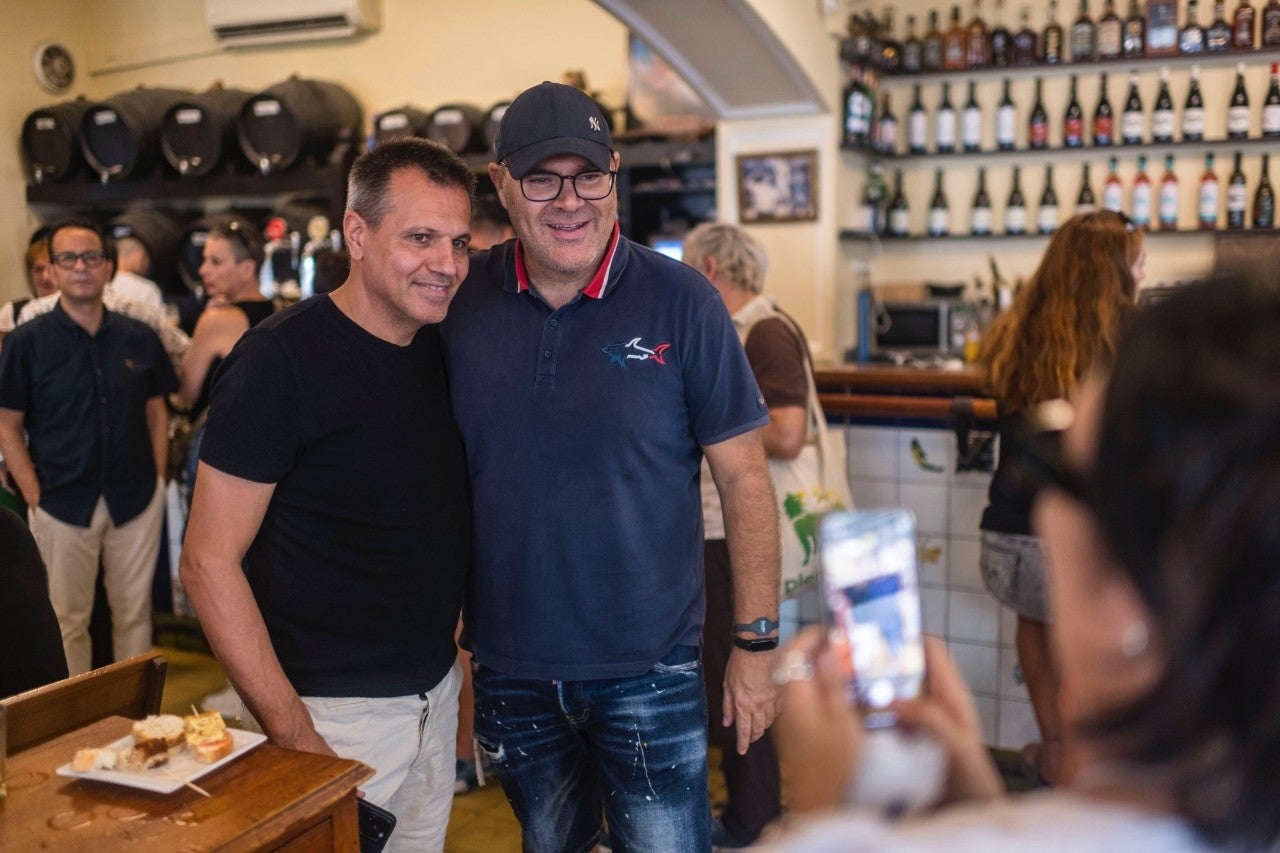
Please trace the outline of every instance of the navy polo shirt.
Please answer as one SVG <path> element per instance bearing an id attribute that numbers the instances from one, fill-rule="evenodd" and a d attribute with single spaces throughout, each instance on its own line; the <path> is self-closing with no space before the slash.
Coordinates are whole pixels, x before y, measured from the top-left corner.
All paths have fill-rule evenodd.
<path id="1" fill-rule="evenodd" d="M 720 295 L 696 271 L 617 235 L 593 284 L 555 312 L 517 275 L 517 240 L 476 256 L 442 327 L 454 411 L 466 448 L 474 501 L 473 566 L 465 609 L 468 645 L 483 666 L 532 678 L 576 680 L 625 677 L 645 673 L 676 644 L 698 645 L 705 608 L 702 565 L 703 539 L 699 484 L 702 449 L 768 423 L 768 413 Z"/>
<path id="2" fill-rule="evenodd" d="M 113 523 L 119 525 L 141 514 L 155 493 L 157 472 L 145 412 L 147 400 L 176 390 L 177 378 L 155 332 L 142 322 L 105 310 L 100 328 L 92 336 L 68 316 L 59 302 L 51 311 L 17 327 L 5 337 L 0 353 L 0 407 L 23 411 L 30 452 L 40 484 L 40 507 L 64 523 L 87 527 L 99 496 L 104 497 Z"/>

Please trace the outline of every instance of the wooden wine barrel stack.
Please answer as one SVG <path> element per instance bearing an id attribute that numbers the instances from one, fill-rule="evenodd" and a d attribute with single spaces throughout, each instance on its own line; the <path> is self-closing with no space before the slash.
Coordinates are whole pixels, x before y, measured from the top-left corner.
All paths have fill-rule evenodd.
<path id="1" fill-rule="evenodd" d="M 443 105 L 433 111 L 426 128 L 426 136 L 458 154 L 484 150 L 486 146 L 484 130 L 487 113 L 472 105 L 459 103 Z"/>
<path id="2" fill-rule="evenodd" d="M 502 118 L 510 104 L 510 100 L 504 100 L 496 103 L 486 112 L 483 123 L 483 139 L 486 149 L 492 151 L 496 143 Z"/>
<path id="3" fill-rule="evenodd" d="M 249 166 L 237 141 L 237 122 L 241 109 L 252 93 L 242 90 L 217 87 L 195 95 L 170 107 L 164 115 L 160 132 L 160 148 L 169 165 L 181 175 L 195 177 L 208 175 L 224 163 Z"/>
<path id="4" fill-rule="evenodd" d="M 139 87 L 133 90 L 122 92 L 89 107 L 82 118 L 80 140 L 83 154 L 90 167 L 103 182 L 150 175 L 162 161 L 159 148 L 159 131 L 166 111 L 175 104 L 192 96 L 187 90 Z"/>
<path id="5" fill-rule="evenodd" d="M 292 77 L 270 87 L 246 101 L 240 111 L 237 132 L 240 147 L 250 162 L 264 174 L 286 170 L 305 157 L 310 157 L 319 163 L 340 161 L 361 140 L 362 114 L 358 102 L 345 88 L 333 83 Z"/>
<path id="6" fill-rule="evenodd" d="M 150 257 L 150 266 L 144 275 L 156 282 L 164 292 L 179 292 L 180 282 L 177 264 L 179 242 L 183 234 L 182 223 L 171 213 L 147 207 L 134 207 L 111 219 L 107 229 L 113 239 L 133 238 L 142 243 Z"/>
<path id="7" fill-rule="evenodd" d="M 419 108 L 407 104 L 401 107 L 385 111 L 376 117 L 374 121 L 373 133 L 375 144 L 379 144 L 390 139 L 404 137 L 416 137 L 427 138 L 427 125 L 430 119 L 430 113 Z"/>
<path id="8" fill-rule="evenodd" d="M 80 174 L 83 170 L 84 160 L 79 141 L 79 131 L 82 118 L 90 106 L 90 102 L 82 96 L 77 99 L 40 108 L 30 113 L 24 121 L 21 136 L 21 148 L 26 169 L 30 180 L 37 184 L 52 183 Z"/>

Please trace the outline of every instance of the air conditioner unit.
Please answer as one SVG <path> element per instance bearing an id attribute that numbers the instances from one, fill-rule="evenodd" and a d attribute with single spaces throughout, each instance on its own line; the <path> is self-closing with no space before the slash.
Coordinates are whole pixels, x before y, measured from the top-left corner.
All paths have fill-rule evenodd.
<path id="1" fill-rule="evenodd" d="M 205 0 L 205 19 L 219 43 L 230 47 L 255 46 L 299 41 L 351 37 L 359 33 L 377 30 L 380 24 L 379 0 Z"/>

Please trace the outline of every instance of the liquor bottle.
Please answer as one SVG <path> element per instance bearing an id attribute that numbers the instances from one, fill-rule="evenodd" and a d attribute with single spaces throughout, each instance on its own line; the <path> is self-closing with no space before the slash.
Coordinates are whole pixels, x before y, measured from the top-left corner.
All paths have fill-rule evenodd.
<path id="1" fill-rule="evenodd" d="M 884 179 L 884 167 L 877 159 L 871 163 L 868 169 L 861 206 L 861 214 L 867 233 L 878 234 L 884 230 L 884 215 L 883 206 L 886 194 Z"/>
<path id="2" fill-rule="evenodd" d="M 1084 127 L 1083 112 L 1077 94 L 1077 76 L 1073 74 L 1070 77 L 1070 91 L 1069 102 L 1064 115 L 1063 130 L 1063 145 L 1068 148 L 1081 147 L 1084 143 Z"/>
<path id="3" fill-rule="evenodd" d="M 1122 116 L 1121 131 L 1122 142 L 1127 145 L 1143 143 L 1145 132 L 1145 121 L 1141 99 L 1138 88 L 1138 76 L 1136 72 L 1130 72 L 1129 79 L 1129 90 Z"/>
<path id="4" fill-rule="evenodd" d="M 1232 29 L 1225 19 L 1225 7 L 1224 0 L 1214 0 L 1214 19 L 1205 32 L 1205 47 L 1208 52 L 1225 52 L 1232 48 Z"/>
<path id="5" fill-rule="evenodd" d="M 1232 25 L 1232 47 L 1237 50 L 1252 50 L 1255 45 L 1255 10 L 1249 0 L 1240 0 L 1235 10 Z"/>
<path id="6" fill-rule="evenodd" d="M 1043 149 L 1047 147 L 1048 139 L 1048 116 L 1043 104 L 1042 95 L 1042 78 L 1036 77 L 1036 95 L 1034 105 L 1029 118 L 1028 147 L 1032 149 Z"/>
<path id="7" fill-rule="evenodd" d="M 1128 12 L 1123 24 L 1122 39 L 1122 55 L 1126 58 L 1142 57 L 1145 50 L 1146 20 L 1140 6 L 1140 0 L 1130 0 Z"/>
<path id="8" fill-rule="evenodd" d="M 1192 65 L 1191 76 L 1188 94 L 1184 106 L 1182 116 L 1182 140 L 1187 141 L 1199 141 L 1203 139 L 1205 126 L 1205 115 L 1202 95 L 1199 84 L 1199 65 Z"/>
<path id="9" fill-rule="evenodd" d="M 1093 145 L 1098 146 L 1110 146 L 1114 144 L 1114 114 L 1108 97 L 1107 88 L 1108 75 L 1104 71 L 1100 76 L 1099 99 L 1093 118 Z"/>
<path id="10" fill-rule="evenodd" d="M 967 68 L 984 68 L 990 64 L 990 45 L 987 26 L 981 15 L 980 0 L 973 0 L 973 17 L 967 27 L 965 47 L 966 59 Z"/>
<path id="11" fill-rule="evenodd" d="M 981 109 L 977 101 L 975 81 L 970 80 L 968 84 L 968 97 L 962 112 L 961 123 L 961 142 L 963 150 L 967 152 L 977 152 L 981 149 L 982 121 Z"/>
<path id="12" fill-rule="evenodd" d="M 1013 63 L 1013 35 L 1004 23 L 1004 0 L 995 0 L 995 10 L 993 14 L 993 24 L 990 35 L 991 53 L 991 64 L 998 67 L 1007 67 Z"/>
<path id="13" fill-rule="evenodd" d="M 1245 65 L 1238 62 L 1235 86 L 1231 97 L 1227 120 L 1227 135 L 1229 139 L 1243 139 L 1248 137 L 1250 121 L 1248 97 L 1244 82 Z"/>
<path id="14" fill-rule="evenodd" d="M 871 123 L 874 106 L 873 96 L 860 66 L 854 66 L 851 79 L 844 92 L 844 130 L 843 141 L 845 145 L 859 147 L 869 145 L 872 127 Z"/>
<path id="15" fill-rule="evenodd" d="M 894 191 L 890 201 L 888 209 L 886 234 L 892 237 L 907 237 L 909 232 L 909 209 L 903 189 L 902 169 L 895 170 Z"/>
<path id="16" fill-rule="evenodd" d="M 929 11 L 929 27 L 922 42 L 922 69 L 925 73 L 938 71 L 942 68 L 944 36 L 939 27 L 939 17 L 937 9 Z"/>
<path id="17" fill-rule="evenodd" d="M 1280 136 L 1280 64 L 1272 62 L 1270 68 L 1270 83 L 1262 113 L 1262 136 L 1267 137 L 1275 137 Z"/>
<path id="18" fill-rule="evenodd" d="M 1169 72 L 1167 67 L 1162 67 L 1160 74 L 1160 86 L 1153 111 L 1152 122 L 1152 140 L 1156 143 L 1165 143 L 1172 142 L 1174 133 L 1174 108 L 1169 89 Z"/>
<path id="19" fill-rule="evenodd" d="M 925 154 L 927 146 L 927 114 L 921 99 L 921 87 L 918 83 L 914 85 L 913 100 L 908 112 L 908 153 L 913 154 Z"/>
<path id="20" fill-rule="evenodd" d="M 956 132 L 956 114 L 950 99 L 949 91 L 950 83 L 943 82 L 941 100 L 935 115 L 935 150 L 939 153 L 951 153 L 955 152 Z"/>
<path id="21" fill-rule="evenodd" d="M 974 199 L 971 213 L 970 228 L 972 234 L 976 236 L 984 236 L 992 234 L 992 210 L 991 201 L 986 188 L 986 168 L 979 168 L 978 177 L 978 188 Z"/>
<path id="22" fill-rule="evenodd" d="M 923 44 L 916 32 L 916 19 L 914 15 L 907 15 L 906 20 L 906 37 L 902 44 L 902 52 L 901 65 L 904 73 L 919 73 L 923 67 Z"/>
<path id="23" fill-rule="evenodd" d="M 1135 178 L 1131 196 L 1130 217 L 1135 226 L 1143 230 L 1150 230 L 1151 214 L 1152 192 L 1150 180 L 1146 173 L 1146 156 L 1138 156 L 1138 173 Z"/>
<path id="24" fill-rule="evenodd" d="M 887 74 L 895 74 L 901 70 L 902 44 L 893 37 L 893 8 L 887 5 L 883 10 L 879 35 L 879 66 Z"/>
<path id="25" fill-rule="evenodd" d="M 1269 179 L 1269 154 L 1265 152 L 1262 156 L 1261 177 L 1253 201 L 1252 224 L 1255 229 L 1270 229 L 1275 227 L 1275 195 Z"/>
<path id="26" fill-rule="evenodd" d="M 1020 185 L 1020 167 L 1013 166 L 1012 186 L 1005 210 L 1005 233 L 1012 235 L 1018 235 L 1025 234 L 1027 229 L 1027 212 L 1025 200 Z"/>
<path id="27" fill-rule="evenodd" d="M 966 32 L 960 21 L 960 9 L 959 5 L 952 5 L 950 25 L 944 35 L 943 42 L 943 70 L 964 70 L 966 66 Z"/>
<path id="28" fill-rule="evenodd" d="M 1059 220 L 1059 212 L 1057 198 L 1053 185 L 1053 167 L 1050 163 L 1046 168 L 1045 182 L 1037 214 L 1037 229 L 1039 234 L 1050 234 L 1057 228 Z"/>
<path id="29" fill-rule="evenodd" d="M 927 232 L 929 236 L 937 237 L 949 234 L 950 228 L 948 202 L 943 187 L 943 169 L 937 169 L 935 173 L 935 189 L 930 204 L 928 216 Z"/>
<path id="30" fill-rule="evenodd" d="M 1005 78 L 1003 82 L 1003 93 L 996 112 L 996 140 L 997 148 L 1002 151 L 1009 151 L 1014 149 L 1016 142 L 1016 110 L 1010 94 L 1011 83 L 1009 78 Z"/>
<path id="31" fill-rule="evenodd" d="M 1203 230 L 1214 230 L 1217 226 L 1220 190 L 1219 181 L 1214 171 L 1214 155 L 1206 152 L 1205 159 L 1205 172 L 1200 181 L 1197 203 L 1197 223 L 1199 228 Z"/>
<path id="32" fill-rule="evenodd" d="M 1122 52 L 1122 22 L 1115 9 L 1115 0 L 1106 0 L 1103 14 L 1098 22 L 1097 31 L 1097 55 L 1100 60 L 1112 60 L 1120 57 Z"/>
<path id="33" fill-rule="evenodd" d="M 1013 48 L 1014 64 L 1020 66 L 1026 66 L 1034 64 L 1039 60 L 1039 41 L 1037 33 L 1030 27 L 1030 8 L 1024 4 L 1020 13 L 1020 27 L 1013 39 Z"/>
<path id="34" fill-rule="evenodd" d="M 1261 13 L 1261 27 L 1260 38 L 1262 47 L 1275 47 L 1280 46 L 1280 0 L 1268 0 Z"/>
<path id="35" fill-rule="evenodd" d="M 1076 200 L 1074 214 L 1092 213 L 1096 208 L 1096 200 L 1091 185 L 1089 163 L 1084 163 L 1082 171 L 1082 184 Z"/>
<path id="36" fill-rule="evenodd" d="M 1227 229 L 1242 229 L 1245 225 L 1245 216 L 1247 201 L 1247 189 L 1246 180 L 1241 167 L 1241 152 L 1234 152 L 1234 168 L 1229 178 L 1226 199 Z"/>
<path id="37" fill-rule="evenodd" d="M 1178 37 L 1178 51 L 1183 54 L 1192 54 L 1204 52 L 1206 38 L 1204 28 L 1199 25 L 1197 12 L 1198 0 L 1187 0 L 1187 12 L 1186 23 L 1180 31 Z"/>
<path id="38" fill-rule="evenodd" d="M 1072 25 L 1070 39 L 1070 53 L 1072 62 L 1079 62 L 1093 60 L 1096 48 L 1096 27 L 1089 14 L 1088 7 L 1088 0 L 1080 0 L 1079 7 L 1079 15 Z"/>
<path id="39" fill-rule="evenodd" d="M 1055 64 L 1063 62 L 1063 28 L 1057 23 L 1057 0 L 1050 0 L 1048 18 L 1048 23 L 1044 29 L 1041 41 L 1043 46 L 1042 60 L 1049 64 Z"/>
<path id="40" fill-rule="evenodd" d="M 1177 230 L 1178 210 L 1178 182 L 1174 169 L 1174 155 L 1168 154 L 1165 160 L 1166 171 L 1162 179 L 1159 192 L 1158 213 L 1160 230 L 1165 231 Z"/>
<path id="41" fill-rule="evenodd" d="M 1102 208 L 1119 212 L 1123 210 L 1123 184 L 1118 174 L 1116 157 L 1110 157 L 1109 162 L 1109 171 L 1104 183 L 1102 194 Z"/>
<path id="42" fill-rule="evenodd" d="M 892 111 L 888 92 L 883 95 L 881 113 L 876 123 L 875 149 L 887 154 L 892 154 L 896 151 L 897 137 L 897 119 Z"/>

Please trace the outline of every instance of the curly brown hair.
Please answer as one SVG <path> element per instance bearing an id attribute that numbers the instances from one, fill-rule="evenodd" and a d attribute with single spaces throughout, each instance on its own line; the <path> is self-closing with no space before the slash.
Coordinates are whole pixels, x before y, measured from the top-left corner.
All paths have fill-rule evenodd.
<path id="1" fill-rule="evenodd" d="M 984 334 L 979 357 L 987 391 L 995 398 L 1002 412 L 1019 412 L 1046 400 L 1069 396 L 1091 365 L 1110 361 L 1124 317 L 1135 304 L 1137 287 L 1131 269 L 1142 248 L 1142 236 L 1124 215 L 1107 209 L 1074 216 L 1056 230 L 1031 281 L 1019 293 L 1011 307 L 996 318 Z"/>

